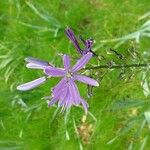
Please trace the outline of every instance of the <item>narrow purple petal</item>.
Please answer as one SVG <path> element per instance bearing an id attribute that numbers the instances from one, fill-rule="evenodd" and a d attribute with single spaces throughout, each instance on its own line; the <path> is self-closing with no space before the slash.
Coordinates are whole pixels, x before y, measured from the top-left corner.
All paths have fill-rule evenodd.
<path id="1" fill-rule="evenodd" d="M 82 105 L 84 109 L 86 114 L 87 114 L 88 108 L 89 107 L 86 101 L 85 101 L 81 98 L 80 100 Z"/>
<path id="2" fill-rule="evenodd" d="M 88 53 L 89 52 L 91 52 L 94 56 L 95 54 L 91 49 L 93 45 L 93 41 L 94 43 L 93 39 L 87 39 L 84 44 L 86 47 L 82 52 L 82 55 L 84 55 Z"/>
<path id="3" fill-rule="evenodd" d="M 60 106 L 65 107 L 62 109 L 67 109 L 70 105 L 71 107 L 70 95 L 68 87 L 67 87 L 64 92 L 65 93 L 61 95 L 60 100 L 58 104 Z"/>
<path id="4" fill-rule="evenodd" d="M 62 89 L 58 91 L 56 92 L 58 93 L 54 93 L 53 92 L 54 96 L 50 102 L 49 101 L 49 106 L 53 105 L 55 102 L 60 101 L 61 98 L 66 96 L 67 92 L 66 94 L 66 89 Z"/>
<path id="5" fill-rule="evenodd" d="M 63 58 L 64 68 L 68 71 L 70 68 L 70 57 L 68 55 L 64 55 Z"/>
<path id="6" fill-rule="evenodd" d="M 58 96 L 54 96 L 50 102 L 49 101 L 48 106 L 51 106 L 59 100 L 59 96 L 57 95 Z"/>
<path id="7" fill-rule="evenodd" d="M 40 77 L 42 78 L 39 78 L 30 82 L 20 85 L 16 88 L 19 90 L 24 91 L 30 90 L 40 85 L 46 81 L 46 78 L 44 77 Z"/>
<path id="8" fill-rule="evenodd" d="M 68 27 L 65 31 L 65 32 L 67 36 L 72 42 L 79 53 L 82 54 L 82 51 L 76 38 L 73 31 L 69 28 Z"/>
<path id="9" fill-rule="evenodd" d="M 61 68 L 49 67 L 47 67 L 44 71 L 46 75 L 51 76 L 61 77 L 65 75 L 65 70 Z"/>
<path id="10" fill-rule="evenodd" d="M 39 64 L 31 63 L 30 63 L 26 64 L 27 69 L 28 68 L 35 69 L 44 69 L 48 66 L 44 66 Z"/>
<path id="11" fill-rule="evenodd" d="M 89 77 L 82 75 L 75 75 L 75 80 L 77 80 L 84 83 L 94 86 L 99 86 L 99 83 L 95 80 Z"/>
<path id="12" fill-rule="evenodd" d="M 77 87 L 75 83 L 73 82 L 75 81 L 70 80 L 69 83 L 69 90 L 71 97 L 72 101 L 76 104 L 79 104 L 80 103 L 79 99 L 80 101 L 80 95 Z"/>
<path id="13" fill-rule="evenodd" d="M 25 58 L 25 60 L 26 62 L 35 64 L 43 66 L 49 66 L 50 65 L 49 62 L 40 60 L 35 58 L 29 57 Z"/>
<path id="14" fill-rule="evenodd" d="M 58 103 L 59 106 L 64 106 L 66 101 L 66 98 L 67 100 L 69 95 L 68 88 L 65 88 L 62 95 L 61 94 L 60 99 Z"/>
<path id="15" fill-rule="evenodd" d="M 71 28 L 67 28 L 65 31 L 66 34 L 69 39 L 74 40 L 75 40 L 75 36 L 74 33 Z"/>
<path id="16" fill-rule="evenodd" d="M 86 42 L 86 48 L 90 49 L 93 45 L 93 41 L 94 43 L 93 39 L 87 39 Z"/>
<path id="17" fill-rule="evenodd" d="M 66 88 L 68 86 L 66 85 L 67 83 L 66 79 L 63 78 L 53 89 L 53 91 L 52 89 L 53 94 L 57 94 L 59 90 L 60 91 L 62 89 Z"/>
<path id="18" fill-rule="evenodd" d="M 86 54 L 81 57 L 73 67 L 72 70 L 74 72 L 76 72 L 83 68 L 88 62 L 91 58 L 92 56 L 92 52 L 91 54 L 90 52 Z"/>

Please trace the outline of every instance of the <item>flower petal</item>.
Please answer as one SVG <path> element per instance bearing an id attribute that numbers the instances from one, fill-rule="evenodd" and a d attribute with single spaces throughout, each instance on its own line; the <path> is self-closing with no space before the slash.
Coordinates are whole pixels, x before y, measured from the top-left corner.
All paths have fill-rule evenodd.
<path id="1" fill-rule="evenodd" d="M 90 52 L 86 54 L 81 57 L 73 67 L 72 70 L 74 72 L 76 72 L 84 67 L 88 62 L 91 58 L 92 56 L 92 52 L 91 54 Z"/>
<path id="2" fill-rule="evenodd" d="M 66 110 L 70 108 L 73 104 L 73 102 L 71 100 L 71 95 L 69 94 L 69 90 L 67 94 L 66 93 L 65 102 L 64 109 Z"/>
<path id="3" fill-rule="evenodd" d="M 58 104 L 58 105 L 63 107 L 63 109 L 67 109 L 70 105 L 71 107 L 70 95 L 68 87 L 64 90 L 64 91 L 60 98 L 60 100 Z"/>
<path id="4" fill-rule="evenodd" d="M 66 84 L 67 82 L 65 78 L 64 78 L 53 88 L 52 92 L 53 94 L 57 94 L 60 90 L 66 88 Z"/>
<path id="5" fill-rule="evenodd" d="M 75 75 L 75 80 L 77 80 L 84 83 L 94 86 L 99 86 L 99 83 L 95 80 L 89 77 L 81 75 Z"/>
<path id="6" fill-rule="evenodd" d="M 38 86 L 46 81 L 46 78 L 44 77 L 40 77 L 42 78 L 39 78 L 30 82 L 20 85 L 16 88 L 19 90 L 24 91 L 30 90 Z"/>
<path id="7" fill-rule="evenodd" d="M 82 105 L 84 109 L 86 114 L 87 114 L 88 108 L 89 107 L 86 101 L 85 101 L 81 98 L 80 100 Z"/>
<path id="8" fill-rule="evenodd" d="M 58 91 L 56 92 L 58 93 L 54 93 L 53 92 L 54 96 L 50 102 L 49 101 L 49 106 L 53 105 L 55 102 L 60 101 L 61 98 L 66 96 L 66 89 L 62 89 Z"/>
<path id="9" fill-rule="evenodd" d="M 65 88 L 63 91 L 63 93 L 60 97 L 60 99 L 58 103 L 59 106 L 65 106 L 66 99 L 68 99 L 69 91 L 68 93 L 68 88 Z"/>
<path id="10" fill-rule="evenodd" d="M 70 57 L 68 55 L 64 55 L 63 58 L 64 68 L 68 71 L 70 68 Z"/>
<path id="11" fill-rule="evenodd" d="M 69 28 L 68 27 L 65 31 L 65 32 L 67 36 L 72 42 L 75 47 L 80 54 L 82 54 L 82 51 L 76 38 L 73 31 Z"/>
<path id="12" fill-rule="evenodd" d="M 44 69 L 45 74 L 47 74 L 49 76 L 53 76 L 60 77 L 65 75 L 65 70 L 61 68 L 50 67 L 46 67 L 45 71 Z"/>
<path id="13" fill-rule="evenodd" d="M 25 60 L 26 62 L 35 64 L 43 66 L 49 66 L 50 65 L 49 62 L 40 60 L 35 58 L 29 57 L 25 58 Z"/>
<path id="14" fill-rule="evenodd" d="M 79 104 L 80 102 L 80 95 L 77 87 L 75 83 L 73 82 L 75 81 L 70 80 L 69 83 L 69 91 L 71 96 L 71 100 L 75 103 L 73 104 Z"/>
<path id="15" fill-rule="evenodd" d="M 49 101 L 48 106 L 51 106 L 58 101 L 59 97 L 58 95 L 56 96 L 54 96 L 50 102 Z"/>
<path id="16" fill-rule="evenodd" d="M 33 63 L 30 63 L 26 64 L 27 69 L 28 68 L 35 69 L 44 69 L 48 66 L 45 66 Z"/>
<path id="17" fill-rule="evenodd" d="M 92 39 L 87 39 L 86 42 L 86 48 L 89 49 L 93 46 L 94 40 Z"/>

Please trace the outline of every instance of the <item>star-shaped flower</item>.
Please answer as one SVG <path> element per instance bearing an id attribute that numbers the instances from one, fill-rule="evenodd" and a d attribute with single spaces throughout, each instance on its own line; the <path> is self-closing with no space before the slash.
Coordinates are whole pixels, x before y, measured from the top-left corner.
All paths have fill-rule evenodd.
<path id="1" fill-rule="evenodd" d="M 62 80 L 53 88 L 52 93 L 52 99 L 49 103 L 49 106 L 53 105 L 54 103 L 58 102 L 58 105 L 66 109 L 70 108 L 72 105 L 76 105 L 82 104 L 86 112 L 87 112 L 88 104 L 82 99 L 80 95 L 77 87 L 75 83 L 75 81 L 79 81 L 89 85 L 95 86 L 99 86 L 98 82 L 95 80 L 89 77 L 79 74 L 78 71 L 80 71 L 88 62 L 91 58 L 93 54 L 89 52 L 88 53 L 82 56 L 73 67 L 71 67 L 70 62 L 70 58 L 68 55 L 64 55 L 63 58 L 64 68 L 46 67 L 45 72 L 48 76 L 57 77 L 62 77 Z"/>

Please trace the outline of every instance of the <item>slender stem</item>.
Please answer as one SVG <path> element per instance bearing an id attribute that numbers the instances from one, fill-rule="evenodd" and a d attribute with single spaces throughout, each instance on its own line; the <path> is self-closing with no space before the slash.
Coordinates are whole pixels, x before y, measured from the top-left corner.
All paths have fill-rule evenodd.
<path id="1" fill-rule="evenodd" d="M 150 65 L 148 64 L 124 64 L 122 65 L 101 65 L 93 67 L 86 67 L 85 70 L 95 69 L 99 69 L 104 68 L 109 69 L 116 68 L 114 69 L 126 68 L 130 68 L 134 67 L 138 68 L 143 67 L 147 67 Z"/>

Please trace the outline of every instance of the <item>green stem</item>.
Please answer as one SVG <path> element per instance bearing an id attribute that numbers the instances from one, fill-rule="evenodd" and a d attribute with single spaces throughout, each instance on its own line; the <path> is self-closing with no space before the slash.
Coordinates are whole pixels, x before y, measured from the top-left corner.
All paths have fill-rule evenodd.
<path id="1" fill-rule="evenodd" d="M 132 68 L 133 67 L 138 68 L 143 67 L 147 67 L 150 65 L 148 64 L 125 64 L 121 65 L 101 65 L 93 67 L 86 67 L 85 70 L 96 69 L 103 69 L 101 68 L 106 69 L 104 68 L 108 69 L 111 69 L 116 68 L 114 69 L 127 68 Z"/>

